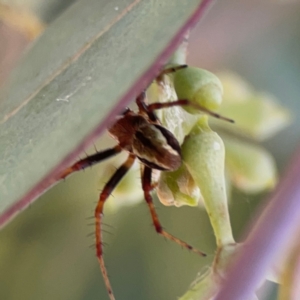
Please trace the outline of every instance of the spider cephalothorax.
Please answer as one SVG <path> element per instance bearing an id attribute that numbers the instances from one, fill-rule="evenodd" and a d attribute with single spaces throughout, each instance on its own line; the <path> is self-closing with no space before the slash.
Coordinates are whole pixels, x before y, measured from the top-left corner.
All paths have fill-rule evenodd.
<path id="1" fill-rule="evenodd" d="M 204 256 L 205 254 L 181 240 L 170 234 L 162 228 L 152 200 L 151 192 L 155 186 L 152 182 L 152 170 L 169 171 L 173 171 L 178 169 L 182 163 L 181 150 L 179 143 L 173 134 L 161 125 L 159 120 L 154 113 L 155 110 L 176 106 L 190 106 L 218 118 L 222 118 L 228 121 L 230 120 L 219 115 L 186 99 L 177 100 L 172 102 L 147 104 L 145 91 L 136 98 L 136 103 L 138 107 L 138 113 L 126 108 L 125 111 L 108 130 L 111 135 L 118 143 L 115 147 L 102 151 L 78 161 L 70 167 L 64 170 L 60 175 L 58 179 L 62 179 L 74 172 L 101 162 L 123 151 L 128 152 L 128 158 L 116 171 L 104 187 L 99 197 L 98 203 L 95 209 L 95 223 L 96 253 L 107 289 L 111 300 L 115 299 L 108 276 L 103 257 L 102 242 L 102 220 L 104 204 L 114 189 L 133 164 L 136 158 L 141 161 L 142 188 L 144 192 L 144 197 L 149 208 L 155 230 L 161 235 L 194 252 Z M 164 70 L 159 76 L 160 79 L 164 75 L 186 67 L 187 66 L 181 66 Z"/>

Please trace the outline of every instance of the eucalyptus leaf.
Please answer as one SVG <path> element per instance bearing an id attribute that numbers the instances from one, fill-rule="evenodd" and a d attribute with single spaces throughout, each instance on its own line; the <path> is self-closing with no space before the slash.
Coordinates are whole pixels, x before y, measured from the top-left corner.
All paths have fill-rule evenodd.
<path id="1" fill-rule="evenodd" d="M 155 75 L 178 45 L 186 30 L 196 22 L 210 1 L 188 0 L 178 0 L 174 1 L 164 0 L 157 1 L 153 0 L 144 1 L 138 0 L 82 0 L 75 3 L 50 25 L 40 38 L 32 45 L 20 63 L 6 87 L 0 94 L 0 226 L 5 224 L 16 212 L 24 208 L 53 183 L 53 176 L 60 169 L 70 164 L 87 145 L 104 130 L 110 120 L 144 88 L 148 85 Z"/>

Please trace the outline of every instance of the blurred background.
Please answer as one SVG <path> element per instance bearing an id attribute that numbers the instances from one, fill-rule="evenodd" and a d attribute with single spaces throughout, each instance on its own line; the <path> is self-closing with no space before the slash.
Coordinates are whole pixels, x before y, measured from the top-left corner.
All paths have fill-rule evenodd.
<path id="1" fill-rule="evenodd" d="M 107 294 L 95 255 L 92 236 L 88 236 L 94 229 L 91 218 L 102 183 L 108 180 L 107 176 L 102 176 L 108 165 L 103 164 L 75 175 L 50 190 L 0 232 L 0 299 L 11 300 L 69 299 L 76 300 L 108 299 Z M 258 90 L 268 91 L 277 97 L 279 102 L 293 112 L 294 124 L 262 144 L 274 155 L 280 175 L 299 143 L 297 116 L 300 112 L 299 96 L 300 60 L 300 1 L 278 0 L 252 1 L 218 0 L 207 15 L 193 31 L 190 38 L 188 64 L 214 71 L 231 70 L 241 75 Z M 203 267 L 209 264 L 214 257 L 215 241 L 209 220 L 203 208 L 180 207 L 165 207 L 155 198 L 160 219 L 164 227 L 171 233 L 209 254 L 205 260 L 158 236 L 152 227 L 147 206 L 141 201 L 132 202 L 132 195 L 115 196 L 107 206 L 104 221 L 110 234 L 104 232 L 105 249 L 105 259 L 116 298 L 124 300 L 135 299 L 176 299 L 186 291 Z M 0 81 L 4 80 L 19 56 L 30 43 L 30 37 L 0 19 Z M 27 11 L 29 23 L 35 18 L 46 26 L 56 19 L 75 0 L 1 0 L 2 3 L 12 5 Z M 231 220 L 235 238 L 238 242 L 245 226 L 267 193 L 250 196 L 234 189 L 230 207 Z M 259 293 L 259 299 L 276 299 L 276 285 L 268 284 Z M 110 146 L 114 142 L 105 137 L 96 143 L 98 149 Z M 94 149 L 87 149 L 87 153 L 93 153 Z M 137 170 L 134 176 L 140 177 Z"/>

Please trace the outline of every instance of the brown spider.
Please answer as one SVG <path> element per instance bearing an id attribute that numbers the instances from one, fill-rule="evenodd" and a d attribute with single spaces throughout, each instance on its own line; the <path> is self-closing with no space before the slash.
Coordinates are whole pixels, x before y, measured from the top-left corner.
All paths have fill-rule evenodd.
<path id="1" fill-rule="evenodd" d="M 173 171 L 178 169 L 182 163 L 181 150 L 179 143 L 173 134 L 161 125 L 159 120 L 154 113 L 155 110 L 175 106 L 181 106 L 190 105 L 215 117 L 232 122 L 234 121 L 223 117 L 187 100 L 180 100 L 164 103 L 158 103 L 146 104 L 146 92 L 142 92 L 136 99 L 136 103 L 138 107 L 138 112 L 134 112 L 128 108 L 125 111 L 108 130 L 112 137 L 117 140 L 118 144 L 113 148 L 102 151 L 78 161 L 61 173 L 58 179 L 63 179 L 75 171 L 81 170 L 98 163 L 119 153 L 123 150 L 129 153 L 127 160 L 118 168 L 114 174 L 106 184 L 100 195 L 95 211 L 95 225 L 96 247 L 96 253 L 108 293 L 111 300 L 115 299 L 108 276 L 103 257 L 101 229 L 104 204 L 107 199 L 117 185 L 133 164 L 136 158 L 140 159 L 142 174 L 142 187 L 145 199 L 150 211 L 154 226 L 157 233 L 202 256 L 207 255 L 165 231 L 161 225 L 152 200 L 151 191 L 156 187 L 151 183 L 152 173 L 152 169 L 163 171 Z M 186 67 L 186 65 L 163 70 L 156 79 L 159 80 L 166 74 L 171 73 Z"/>

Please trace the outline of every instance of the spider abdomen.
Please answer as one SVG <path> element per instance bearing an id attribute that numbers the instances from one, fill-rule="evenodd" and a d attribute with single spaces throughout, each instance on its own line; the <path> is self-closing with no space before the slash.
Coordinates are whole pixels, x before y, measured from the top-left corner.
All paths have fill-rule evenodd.
<path id="1" fill-rule="evenodd" d="M 143 125 L 135 132 L 133 140 L 132 149 L 133 153 L 146 165 L 152 168 L 162 170 L 171 171 L 176 170 L 180 167 L 181 163 L 181 155 L 180 146 L 178 142 L 171 132 L 159 125 L 155 124 L 148 123 Z"/>
<path id="2" fill-rule="evenodd" d="M 109 130 L 110 134 L 118 141 L 120 146 L 125 150 L 137 156 L 140 161 L 151 168 L 169 171 L 177 170 L 181 164 L 181 149 L 179 143 L 172 133 L 162 126 L 148 120 L 143 116 L 130 111 L 128 111 L 125 115 L 118 120 L 116 122 Z"/>

